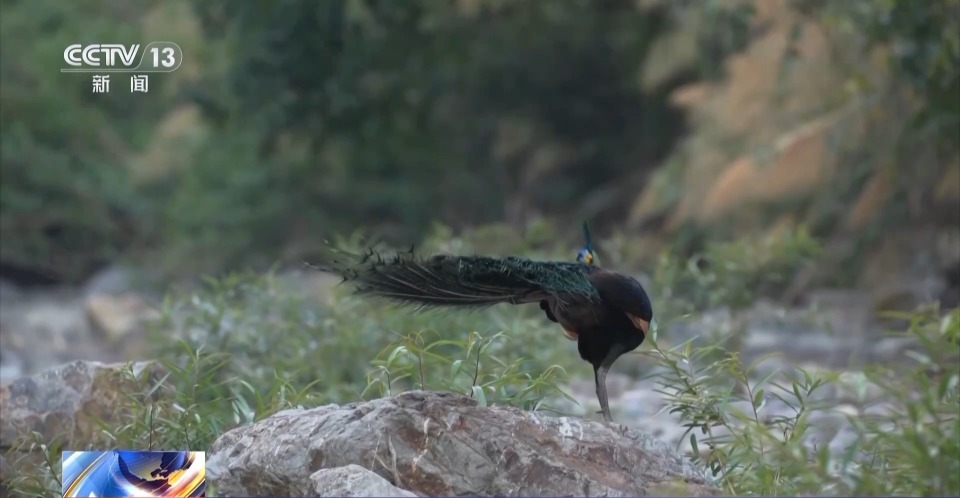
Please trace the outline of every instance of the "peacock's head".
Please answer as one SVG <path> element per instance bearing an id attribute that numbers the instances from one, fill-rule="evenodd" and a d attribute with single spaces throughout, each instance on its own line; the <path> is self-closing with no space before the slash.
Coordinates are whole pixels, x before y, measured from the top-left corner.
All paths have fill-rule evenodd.
<path id="1" fill-rule="evenodd" d="M 584 222 L 583 227 L 585 242 L 585 246 L 578 251 L 576 258 L 577 261 L 589 265 L 594 265 L 596 262 L 596 256 L 592 248 L 591 238 L 588 226 L 586 222 Z"/>

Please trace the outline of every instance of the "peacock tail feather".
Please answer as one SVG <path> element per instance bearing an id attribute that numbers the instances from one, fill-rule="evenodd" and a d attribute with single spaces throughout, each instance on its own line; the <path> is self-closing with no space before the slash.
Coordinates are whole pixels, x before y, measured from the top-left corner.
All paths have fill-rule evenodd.
<path id="1" fill-rule="evenodd" d="M 357 293 L 385 298 L 422 307 L 439 306 L 483 307 L 501 303 L 516 304 L 554 298 L 562 303 L 572 298 L 595 300 L 599 299 L 596 288 L 588 278 L 591 268 L 585 264 L 555 261 L 539 261 L 516 257 L 460 256 L 439 255 L 423 258 L 416 256 L 412 250 L 387 256 L 371 249 L 359 255 L 336 250 L 335 256 L 315 266 L 318 270 L 338 275 L 356 287 Z"/>

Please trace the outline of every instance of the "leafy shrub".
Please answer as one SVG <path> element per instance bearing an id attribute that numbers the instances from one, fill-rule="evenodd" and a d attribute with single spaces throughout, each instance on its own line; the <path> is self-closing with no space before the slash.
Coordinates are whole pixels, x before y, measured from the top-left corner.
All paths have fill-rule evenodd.
<path id="1" fill-rule="evenodd" d="M 400 390 L 415 388 L 426 390 L 441 390 L 465 393 L 476 399 L 481 406 L 496 404 L 512 405 L 531 410 L 551 409 L 549 402 L 552 397 L 560 397 L 576 402 L 557 385 L 565 378 L 565 369 L 557 365 L 531 367 L 528 360 L 510 353 L 522 349 L 510 343 L 517 342 L 502 332 L 486 337 L 472 331 L 466 340 L 439 339 L 427 343 L 422 333 L 404 337 L 387 347 L 371 364 L 375 367 L 368 376 L 367 391 L 376 391 L 379 396 L 389 396 Z"/>
<path id="2" fill-rule="evenodd" d="M 2 63 L 2 89 L 0 93 L 0 178 L 0 236 L 5 241 L 0 250 L 0 262 L 37 280 L 78 282 L 107 262 L 116 260 L 141 234 L 137 218 L 149 209 L 137 193 L 126 166 L 137 147 L 149 136 L 168 101 L 159 97 L 146 99 L 116 91 L 123 81 L 114 76 L 114 92 L 105 100 L 91 94 L 89 75 L 55 73 L 65 47 L 81 40 L 138 40 L 141 35 L 139 23 L 129 21 L 144 14 L 142 5 L 117 8 L 44 1 L 38 2 L 8 2 L 0 19 L 0 59 Z M 160 89 L 151 86 L 151 98 Z"/>
<path id="3" fill-rule="evenodd" d="M 957 371 L 960 334 L 960 308 L 941 316 L 937 308 L 899 317 L 907 319 L 906 332 L 900 334 L 913 340 L 917 348 L 905 353 L 916 361 L 902 367 L 879 365 L 849 386 L 838 374 L 802 370 L 774 372 L 756 381 L 753 373 L 763 359 L 744 366 L 738 355 L 715 345 L 694 348 L 691 341 L 668 349 L 651 342 L 649 354 L 663 369 L 655 375 L 661 392 L 668 399 L 670 412 L 679 416 L 687 428 L 694 459 L 710 467 L 726 493 L 733 495 L 911 495 L 940 496 L 960 494 L 960 375 Z M 813 438 L 810 419 L 813 413 L 834 410 L 816 395 L 822 390 L 838 387 L 859 390 L 867 380 L 880 387 L 892 406 L 887 410 L 861 409 L 845 416 L 856 435 L 854 442 L 838 453 Z M 794 414 L 768 416 L 763 412 L 768 401 L 778 399 L 791 408 Z"/>
<path id="4" fill-rule="evenodd" d="M 795 229 L 775 231 L 769 234 L 749 236 L 727 242 L 709 242 L 704 250 L 684 260 L 671 251 L 661 254 L 653 271 L 651 288 L 657 292 L 658 316 L 679 316 L 710 307 L 723 306 L 738 308 L 745 306 L 761 296 L 775 297 L 793 282 L 789 278 L 818 254 L 820 245 L 802 226 Z"/>

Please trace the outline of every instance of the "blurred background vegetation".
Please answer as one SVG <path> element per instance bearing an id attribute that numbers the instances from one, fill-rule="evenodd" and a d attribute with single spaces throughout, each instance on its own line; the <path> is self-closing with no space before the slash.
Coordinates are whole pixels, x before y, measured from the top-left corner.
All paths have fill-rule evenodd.
<path id="1" fill-rule="evenodd" d="M 421 240 L 438 221 L 458 233 L 493 223 L 515 238 L 560 241 L 573 249 L 580 220 L 589 218 L 602 238 L 617 240 L 629 266 L 648 269 L 664 251 L 684 257 L 699 254 L 709 243 L 803 228 L 826 246 L 813 267 L 780 287 L 794 293 L 815 284 L 887 286 L 893 270 L 934 275 L 949 269 L 957 255 L 960 188 L 958 145 L 960 22 L 956 0 L 798 1 L 514 1 L 510 0 L 278 2 L 46 2 L 5 1 L 2 23 L 2 248 L 0 258 L 4 278 L 27 283 L 76 283 L 116 261 L 133 262 L 161 280 L 300 262 L 325 238 L 361 229 L 376 238 L 402 244 Z M 94 96 L 87 76 L 53 73 L 65 45 L 104 39 L 138 42 L 168 38 L 182 45 L 186 60 L 178 72 L 154 76 L 148 97 L 120 91 Z M 505 252 L 511 248 L 497 242 L 487 249 Z"/>

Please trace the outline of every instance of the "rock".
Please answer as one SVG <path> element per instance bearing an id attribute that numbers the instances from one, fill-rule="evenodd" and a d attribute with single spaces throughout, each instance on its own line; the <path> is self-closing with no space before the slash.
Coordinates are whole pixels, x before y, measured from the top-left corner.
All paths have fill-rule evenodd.
<path id="1" fill-rule="evenodd" d="M 679 344 L 695 338 L 717 336 L 725 337 L 735 332 L 734 316 L 732 312 L 726 308 L 705 310 L 688 317 L 684 317 L 671 322 L 668 328 L 661 337 L 660 341 L 667 341 L 671 344 Z"/>
<path id="2" fill-rule="evenodd" d="M 134 282 L 135 278 L 132 270 L 122 266 L 109 266 L 99 271 L 88 279 L 82 290 L 83 295 L 87 296 L 108 294 L 109 295 L 118 295 L 131 291 L 134 287 Z"/>
<path id="3" fill-rule="evenodd" d="M 659 391 L 660 387 L 655 379 L 647 378 L 640 380 L 611 371 L 607 378 L 610 408 L 616 421 L 634 430 L 651 435 L 686 454 L 690 451 L 689 437 L 685 437 L 686 430 L 678 416 L 666 410 L 667 400 Z M 561 413 L 573 415 L 584 418 L 600 421 L 599 406 L 595 392 L 595 386 L 592 379 L 577 378 L 570 381 L 568 393 L 573 400 L 562 399 L 554 402 L 552 406 Z M 614 390 L 610 388 L 614 383 L 623 385 Z M 646 374 L 653 375 L 652 371 Z"/>
<path id="4" fill-rule="evenodd" d="M 14 300 L 20 297 L 22 293 L 19 287 L 14 283 L 8 280 L 0 278 L 0 300 Z"/>
<path id="5" fill-rule="evenodd" d="M 68 294 L 50 294 L 42 297 L 35 295 L 14 303 L 4 303 L 3 310 L 2 323 L 11 329 L 16 329 L 13 334 L 5 334 L 5 345 L 16 349 L 33 348 L 42 343 L 45 348 L 66 349 L 69 343 L 85 334 L 83 311 L 78 300 Z"/>
<path id="6" fill-rule="evenodd" d="M 24 367 L 22 360 L 17 356 L 11 353 L 8 353 L 5 347 L 0 349 L 0 383 L 17 378 L 23 375 Z M 0 325 L 0 334 L 5 334 L 6 331 Z"/>
<path id="7" fill-rule="evenodd" d="M 116 359 L 115 352 L 104 349 L 102 343 L 93 337 L 83 309 L 83 303 L 75 293 L 60 289 L 25 293 L 16 300 L 0 300 L 0 343 L 2 351 L 4 368 L 0 369 L 0 381 L 9 382 L 24 374 L 30 374 L 81 358 L 89 360 L 112 361 Z"/>
<path id="8" fill-rule="evenodd" d="M 30 440 L 23 440 L 31 433 L 37 433 L 37 440 L 50 445 L 60 443 L 63 448 L 84 448 L 93 443 L 101 421 L 116 424 L 121 422 L 119 415 L 125 415 L 126 410 L 121 400 L 137 387 L 122 372 L 129 366 L 136 375 L 146 375 L 158 379 L 163 369 L 153 361 L 130 364 L 107 364 L 89 361 L 77 361 L 47 370 L 32 376 L 19 378 L 8 385 L 0 386 L 0 447 L 5 452 L 11 449 L 16 450 L 0 459 L 0 496 L 6 496 L 6 486 L 12 477 L 20 475 L 27 469 L 32 469 L 48 465 L 40 449 L 20 450 L 20 443 L 25 443 L 24 448 L 29 447 Z"/>
<path id="9" fill-rule="evenodd" d="M 721 338 L 736 338 L 725 346 L 743 354 L 744 363 L 749 363 L 765 355 L 775 353 L 781 357 L 775 362 L 769 360 L 763 365 L 764 375 L 775 369 L 783 370 L 802 362 L 811 362 L 834 368 L 846 368 L 859 365 L 865 358 L 870 358 L 875 341 L 872 335 L 877 328 L 872 318 L 871 302 L 867 296 L 854 292 L 847 293 L 823 291 L 815 296 L 813 304 L 807 309 L 788 308 L 762 300 L 755 303 L 749 308 L 733 313 L 726 309 L 707 310 L 691 317 L 673 321 L 660 339 L 674 345 L 695 338 L 694 347 L 715 342 Z"/>
<path id="10" fill-rule="evenodd" d="M 119 295 L 97 294 L 89 296 L 84 303 L 87 316 L 96 331 L 112 342 L 120 340 L 139 328 L 144 321 L 159 318 L 159 313 L 141 296 L 134 293 L 127 293 Z"/>
<path id="11" fill-rule="evenodd" d="M 705 471 L 689 463 L 656 438 L 621 426 L 500 407 L 481 407 L 472 399 L 457 394 L 415 391 L 389 398 L 340 406 L 329 405 L 308 410 L 285 410 L 257 423 L 227 432 L 215 441 L 208 456 L 207 469 L 219 492 L 228 495 L 300 495 L 312 493 L 317 487 L 310 476 L 321 470 L 358 464 L 389 480 L 395 486 L 424 495 L 648 495 L 654 490 L 677 489 L 686 496 L 716 495 L 720 492 L 705 478 Z"/>
<path id="12" fill-rule="evenodd" d="M 678 416 L 664 409 L 667 403 L 663 395 L 656 391 L 658 387 L 652 379 L 635 383 L 635 388 L 628 391 L 615 403 L 611 402 L 623 416 L 616 419 L 623 421 L 635 429 L 649 433 L 659 438 L 673 447 L 679 446 L 685 452 L 689 447 L 689 440 L 683 436 L 686 430 Z"/>
<path id="13" fill-rule="evenodd" d="M 158 377 L 163 369 L 158 363 L 142 362 L 130 364 L 108 364 L 90 361 L 76 361 L 31 376 L 18 379 L 8 385 L 0 386 L 0 445 L 7 447 L 15 443 L 18 437 L 33 432 L 39 433 L 43 441 L 51 442 L 61 438 L 74 447 L 82 447 L 93 441 L 94 433 L 99 430 L 98 419 L 107 422 L 115 421 L 124 410 L 121 400 L 136 388 L 132 380 L 122 374 L 129 365 L 134 374 Z"/>
<path id="14" fill-rule="evenodd" d="M 117 295 L 99 294 L 85 297 L 78 288 L 49 288 L 23 292 L 17 299 L 0 299 L 0 343 L 3 355 L 0 382 L 9 382 L 23 375 L 29 375 L 78 359 L 111 363 L 141 357 L 146 343 L 144 334 L 132 334 L 144 320 L 156 317 L 157 313 L 140 294 L 129 293 Z"/>
<path id="15" fill-rule="evenodd" d="M 321 469 L 311 475 L 310 479 L 314 485 L 314 491 L 317 496 L 364 497 L 368 496 L 385 497 L 416 497 L 416 494 L 398 488 L 394 486 L 381 476 L 359 465 L 352 464 L 347 466 L 330 469 Z"/>

